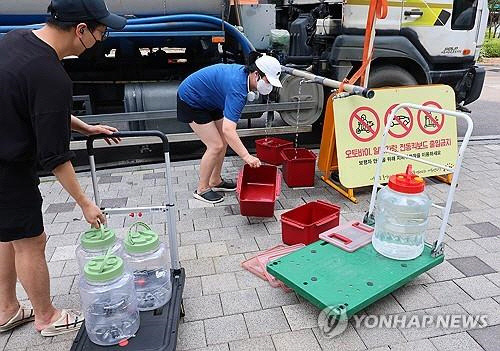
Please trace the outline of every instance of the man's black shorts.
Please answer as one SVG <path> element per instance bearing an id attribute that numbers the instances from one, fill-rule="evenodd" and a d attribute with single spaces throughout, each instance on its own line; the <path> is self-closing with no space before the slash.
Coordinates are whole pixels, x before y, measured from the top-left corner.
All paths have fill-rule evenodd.
<path id="1" fill-rule="evenodd" d="M 179 122 L 189 123 L 194 122 L 198 124 L 206 124 L 213 121 L 219 120 L 223 118 L 223 111 L 217 109 L 215 110 L 205 110 L 195 109 L 185 102 L 181 100 L 177 94 L 177 118 Z"/>
<path id="2" fill-rule="evenodd" d="M 39 190 L 37 186 L 27 186 L 22 188 L 5 190 L 0 192 L 0 242 L 8 242 L 21 239 L 34 237 L 38 236 L 44 232 L 42 210 L 42 198 Z"/>

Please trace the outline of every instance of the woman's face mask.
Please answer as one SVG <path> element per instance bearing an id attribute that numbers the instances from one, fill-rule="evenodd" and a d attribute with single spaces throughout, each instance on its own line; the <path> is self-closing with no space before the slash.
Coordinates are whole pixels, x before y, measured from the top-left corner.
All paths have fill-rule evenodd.
<path id="1" fill-rule="evenodd" d="M 272 92 L 273 88 L 273 86 L 269 83 L 262 79 L 259 79 L 258 83 L 257 81 L 257 91 L 262 95 L 268 95 Z"/>

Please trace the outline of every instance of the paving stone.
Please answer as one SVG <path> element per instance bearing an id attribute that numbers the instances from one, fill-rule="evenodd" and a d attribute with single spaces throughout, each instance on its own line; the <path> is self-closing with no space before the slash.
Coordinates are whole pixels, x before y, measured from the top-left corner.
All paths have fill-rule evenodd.
<path id="1" fill-rule="evenodd" d="M 30 348 L 36 346 L 45 345 L 48 349 L 48 346 L 51 342 L 50 338 L 46 338 L 40 335 L 34 328 L 32 323 L 27 323 L 27 324 L 20 326 L 13 330 L 11 335 L 6 345 L 5 350 L 13 350 L 25 348 Z"/>
<path id="2" fill-rule="evenodd" d="M 492 298 L 484 298 L 486 299 L 475 300 L 468 302 L 459 304 L 472 316 L 486 316 L 488 326 L 496 325 L 500 324 L 500 304 Z"/>
<path id="3" fill-rule="evenodd" d="M 456 258 L 447 261 L 455 267 L 465 275 L 469 277 L 470 276 L 474 276 L 487 274 L 496 272 L 495 270 L 489 266 L 477 257 L 475 255 L 470 257 Z"/>
<path id="4" fill-rule="evenodd" d="M 49 261 L 62 261 L 71 259 L 75 259 L 75 250 L 77 246 L 78 245 L 67 245 L 65 246 L 61 246 L 56 248 L 52 257 Z"/>
<path id="5" fill-rule="evenodd" d="M 181 264 L 185 270 L 187 277 L 194 277 L 207 275 L 214 274 L 215 270 L 212 258 L 204 258 L 202 259 L 190 260 L 181 262 Z"/>
<path id="6" fill-rule="evenodd" d="M 238 286 L 242 289 L 255 288 L 260 287 L 269 286 L 268 282 L 245 270 L 241 271 L 235 272 L 236 280 L 237 278 Z"/>
<path id="7" fill-rule="evenodd" d="M 313 328 L 318 326 L 318 318 L 320 311 L 314 306 L 307 302 L 298 304 L 283 306 L 282 308 L 289 325 L 292 331 L 297 330 L 309 328 Z"/>
<path id="8" fill-rule="evenodd" d="M 229 346 L 227 343 L 223 343 L 225 344 L 212 345 L 205 347 L 193 350 L 194 351 L 229 351 Z"/>
<path id="9" fill-rule="evenodd" d="M 250 224 L 265 223 L 275 222 L 277 220 L 273 217 L 275 216 L 269 217 L 254 217 L 251 216 L 247 217 Z"/>
<path id="10" fill-rule="evenodd" d="M 470 211 L 471 210 L 460 203 L 461 202 L 454 201 L 452 204 L 451 212 L 449 212 L 453 214 L 457 213 L 461 213 Z M 438 203 L 437 205 L 444 207 L 447 204 L 445 203 Z"/>
<path id="11" fill-rule="evenodd" d="M 394 345 L 390 345 L 390 350 L 393 351 L 437 351 L 437 350 L 433 344 L 428 339 L 424 339 L 424 340 L 413 341 Z"/>
<path id="12" fill-rule="evenodd" d="M 226 241 L 226 244 L 229 254 L 234 254 L 252 252 L 258 251 L 259 249 L 255 240 L 255 238 L 241 238 L 243 239 L 238 239 Z"/>
<path id="13" fill-rule="evenodd" d="M 500 295 L 500 288 L 484 277 L 482 276 L 473 276 L 475 277 L 470 277 L 453 280 L 459 286 L 474 299 L 478 299 Z"/>
<path id="14" fill-rule="evenodd" d="M 466 277 L 465 275 L 458 270 L 452 265 L 447 261 L 445 261 L 428 271 L 429 276 L 436 281 L 443 281 Z"/>
<path id="15" fill-rule="evenodd" d="M 294 292 L 286 292 L 282 289 L 275 288 L 270 286 L 267 283 L 265 286 L 261 286 L 256 289 L 259 299 L 261 304 L 264 309 L 282 306 L 291 305 L 297 304 L 299 302 Z"/>
<path id="16" fill-rule="evenodd" d="M 497 252 L 493 253 L 489 253 L 481 256 L 482 261 L 483 261 L 495 270 L 500 272 L 500 252 Z"/>
<path id="17" fill-rule="evenodd" d="M 480 237 L 479 235 L 470 229 L 466 226 L 456 226 L 452 227 L 449 227 L 446 234 L 454 240 L 462 240 L 478 238 Z"/>
<path id="18" fill-rule="evenodd" d="M 178 221 L 176 224 L 176 228 L 178 233 L 188 232 L 192 232 L 194 231 L 194 227 L 193 222 L 191 219 L 183 219 L 185 220 Z"/>
<path id="19" fill-rule="evenodd" d="M 203 321 L 194 321 L 196 322 L 180 323 L 179 328 L 178 342 L 177 346 L 177 350 L 187 350 L 206 346 L 204 323 Z"/>
<path id="20" fill-rule="evenodd" d="M 156 172 L 154 173 L 144 174 L 143 176 L 143 180 L 158 179 L 164 179 L 165 177 L 165 173 L 163 172 Z"/>
<path id="21" fill-rule="evenodd" d="M 500 334 L 500 325 L 496 325 L 498 326 L 493 326 L 485 328 L 468 331 L 469 335 L 486 351 L 496 351 L 500 350 L 500 338 L 498 337 Z"/>
<path id="22" fill-rule="evenodd" d="M 250 337 L 256 337 L 260 336 L 276 334 L 277 333 L 290 331 L 290 329 L 284 314 L 281 308 L 274 308 L 272 309 L 268 309 L 252 312 L 245 313 L 244 315 L 246 323 Z"/>
<path id="23" fill-rule="evenodd" d="M 180 246 L 178 249 L 179 253 L 179 257 L 181 261 L 197 259 L 196 249 L 195 245 L 190 245 L 188 246 Z"/>
<path id="24" fill-rule="evenodd" d="M 186 322 L 190 321 L 199 320 L 217 317 L 222 316 L 223 312 L 221 302 L 219 295 L 210 295 L 206 296 L 192 298 L 185 298 L 184 301 L 185 311 L 185 315 L 184 319 Z"/>
<path id="25" fill-rule="evenodd" d="M 64 267 L 61 273 L 61 276 L 74 276 L 79 274 L 79 268 L 78 264 L 76 260 L 67 260 L 69 261 L 65 261 Z"/>
<path id="26" fill-rule="evenodd" d="M 206 275 L 202 276 L 201 278 L 203 293 L 205 295 L 213 294 L 217 294 L 228 291 L 232 291 L 239 290 L 238 284 L 234 273 L 222 273 L 224 274 Z"/>
<path id="27" fill-rule="evenodd" d="M 220 228 L 210 229 L 209 231 L 210 237 L 212 242 L 215 242 L 225 240 L 236 240 L 240 238 L 239 234 L 236 228 L 237 227 L 223 227 L 225 228 Z"/>
<path id="28" fill-rule="evenodd" d="M 197 256 L 200 258 L 213 257 L 228 255 L 228 251 L 225 242 L 209 242 L 211 243 L 207 243 L 197 244 L 196 246 Z"/>
<path id="29" fill-rule="evenodd" d="M 250 238 L 258 236 L 264 236 L 269 235 L 266 228 L 264 224 L 260 223 L 257 224 L 240 226 L 236 226 L 241 238 Z"/>
<path id="30" fill-rule="evenodd" d="M 474 239 L 474 243 L 475 242 L 487 251 L 490 252 L 500 252 L 500 238 L 498 237 L 488 237 L 484 238 Z"/>
<path id="31" fill-rule="evenodd" d="M 76 203 L 74 202 L 66 202 L 64 203 L 51 203 L 46 210 L 45 213 L 54 213 L 71 212 L 75 209 Z"/>
<path id="32" fill-rule="evenodd" d="M 263 337 L 255 338 L 245 340 L 233 341 L 230 342 L 229 345 L 231 351 L 274 351 L 276 350 L 274 346 L 273 342 L 270 336 Z"/>
<path id="33" fill-rule="evenodd" d="M 47 235 L 52 236 L 57 236 L 63 234 L 68 224 L 64 222 L 65 223 L 60 223 L 46 224 L 46 221 L 44 217 L 44 230 Z"/>
<path id="34" fill-rule="evenodd" d="M 476 256 L 480 256 L 488 252 L 473 240 L 462 240 L 460 241 L 447 241 L 445 244 L 456 252 L 460 254 L 461 257 Z"/>
<path id="35" fill-rule="evenodd" d="M 446 281 L 444 282 L 439 282 L 431 284 L 424 285 L 425 290 L 426 290 L 439 302 L 444 305 L 449 304 L 453 304 L 457 303 L 468 302 L 473 299 L 467 294 L 459 287 L 452 281 Z"/>
<path id="36" fill-rule="evenodd" d="M 190 298 L 201 297 L 202 295 L 201 277 L 192 277 L 190 278 L 186 278 L 185 284 L 183 292 L 183 298 Z"/>
<path id="37" fill-rule="evenodd" d="M 243 315 L 239 314 L 228 316 L 205 320 L 204 322 L 207 339 L 207 344 L 218 344 L 237 340 L 248 339 L 249 335 L 244 321 Z"/>
<path id="38" fill-rule="evenodd" d="M 257 296 L 255 289 L 248 289 L 246 290 L 242 290 L 231 292 L 222 293 L 220 296 L 222 302 L 222 306 L 224 315 L 228 315 L 247 312 L 255 311 L 261 309 L 261 305 Z"/>
<path id="39" fill-rule="evenodd" d="M 334 337 L 329 337 L 319 330 L 319 328 L 313 328 L 313 332 L 320 345 L 323 350 L 350 351 L 365 350 L 366 348 L 362 340 L 353 327 L 349 322 L 345 331 L 341 334 Z"/>
<path id="40" fill-rule="evenodd" d="M 215 268 L 217 273 L 234 272 L 243 270 L 241 263 L 245 261 L 245 257 L 241 254 L 236 254 L 234 255 L 225 256 L 219 257 L 215 257 L 214 262 Z"/>
<path id="41" fill-rule="evenodd" d="M 79 243 L 79 238 L 80 234 L 78 233 L 74 233 L 70 234 L 68 233 L 64 235 L 59 235 L 49 236 L 49 237 L 46 244 L 47 247 L 57 247 L 61 246 L 74 245 Z"/>
<path id="42" fill-rule="evenodd" d="M 209 217 L 220 217 L 223 222 L 223 227 L 232 226 L 230 225 L 224 225 L 224 223 L 223 219 L 233 215 L 231 208 L 228 204 L 223 206 L 209 207 L 205 209 L 208 218 Z"/>
<path id="43" fill-rule="evenodd" d="M 264 224 L 269 234 L 273 235 L 274 234 L 280 234 L 281 236 L 282 230 L 281 222 L 269 222 Z"/>
<path id="44" fill-rule="evenodd" d="M 119 183 L 122 181 L 122 177 L 120 176 L 100 176 L 99 179 L 98 184 L 104 184 Z"/>
<path id="45" fill-rule="evenodd" d="M 214 205 L 212 204 L 206 203 L 202 201 L 195 199 L 187 199 L 188 203 L 189 209 L 198 208 L 214 207 Z M 186 191 L 188 189 L 182 189 L 182 191 Z M 179 184 L 176 188 L 180 185 L 182 184 Z"/>
<path id="46" fill-rule="evenodd" d="M 210 237 L 208 230 L 203 230 L 201 231 L 196 231 L 180 233 L 180 242 L 181 246 L 190 245 L 196 244 L 207 243 L 211 242 Z"/>
<path id="47" fill-rule="evenodd" d="M 461 351 L 459 350 L 468 351 L 483 351 L 479 344 L 477 344 L 471 336 L 465 332 L 448 335 L 432 338 L 430 340 L 437 349 L 441 351 Z"/>
<path id="48" fill-rule="evenodd" d="M 220 217 L 211 217 L 209 218 L 196 218 L 193 220 L 194 224 L 195 230 L 201 230 L 217 228 L 221 228 L 222 226 L 221 220 Z"/>
<path id="49" fill-rule="evenodd" d="M 429 284 L 436 282 L 426 273 L 423 273 L 421 274 L 403 286 L 407 287 L 416 285 Z"/>
<path id="50" fill-rule="evenodd" d="M 486 274 L 485 277 L 496 285 L 500 287 L 500 273 L 494 273 L 490 274 Z"/>
<path id="51" fill-rule="evenodd" d="M 221 217 L 221 219 L 223 227 L 231 227 L 248 225 L 250 223 L 249 222 L 248 218 L 240 215 L 226 215 L 228 216 Z"/>
<path id="52" fill-rule="evenodd" d="M 366 309 L 366 313 L 369 315 L 396 314 L 405 312 L 401 306 L 393 296 L 390 294 L 377 301 L 368 307 Z"/>
<path id="53" fill-rule="evenodd" d="M 470 229 L 482 237 L 490 237 L 499 236 L 500 234 L 500 228 L 490 222 L 484 222 L 480 223 L 468 224 L 465 226 Z"/>
<path id="54" fill-rule="evenodd" d="M 127 206 L 127 198 L 115 198 L 113 199 L 105 199 L 101 200 L 101 207 L 108 208 L 114 208 L 123 207 Z"/>
<path id="55" fill-rule="evenodd" d="M 421 286 L 411 286 L 409 287 L 403 287 L 393 292 L 393 295 L 405 311 L 410 311 L 438 306 L 440 304 Z"/>
<path id="56" fill-rule="evenodd" d="M 359 324 L 358 322 L 353 322 L 353 325 L 359 335 L 367 348 L 373 348 L 386 345 L 395 344 L 406 342 L 406 340 L 401 331 L 395 328 L 368 328 L 362 320 Z M 370 326 L 372 324 L 367 324 Z"/>
<path id="57" fill-rule="evenodd" d="M 293 350 L 302 351 L 320 351 L 321 349 L 311 329 L 307 329 L 305 330 L 295 331 L 284 333 L 276 334 L 272 335 L 272 339 L 275 345 L 277 351 L 295 351 Z"/>

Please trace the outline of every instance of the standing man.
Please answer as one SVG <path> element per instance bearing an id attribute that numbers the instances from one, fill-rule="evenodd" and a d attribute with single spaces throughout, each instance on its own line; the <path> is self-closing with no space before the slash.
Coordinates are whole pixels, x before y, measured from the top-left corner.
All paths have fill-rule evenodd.
<path id="1" fill-rule="evenodd" d="M 34 320 L 36 329 L 44 336 L 52 336 L 79 329 L 84 318 L 79 311 L 56 309 L 51 302 L 48 270 L 45 258 L 46 235 L 44 231 L 42 216 L 42 198 L 38 187 L 39 179 L 36 173 L 37 163 L 54 174 L 62 185 L 81 208 L 87 222 L 96 226 L 105 219 L 101 211 L 85 194 L 80 187 L 70 160 L 73 156 L 69 149 L 71 129 L 85 135 L 102 134 L 112 134 L 117 129 L 106 126 L 91 126 L 71 115 L 72 103 L 72 83 L 60 62 L 64 57 L 81 54 L 107 37 L 107 27 L 119 30 L 125 26 L 126 19 L 110 13 L 103 0 L 52 0 L 48 9 L 50 15 L 45 26 L 37 31 L 21 30 L 10 32 L 0 40 L 0 207 L 0 332 L 7 331 L 19 325 Z M 16 282 L 19 278 L 34 308 L 25 308 L 19 304 L 16 295 Z"/>

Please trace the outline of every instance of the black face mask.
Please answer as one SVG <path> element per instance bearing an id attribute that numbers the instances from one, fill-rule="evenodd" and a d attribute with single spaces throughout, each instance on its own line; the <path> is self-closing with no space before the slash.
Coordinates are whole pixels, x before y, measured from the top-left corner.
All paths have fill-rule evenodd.
<path id="1" fill-rule="evenodd" d="M 92 32 L 87 28 L 86 28 L 91 35 L 95 41 L 95 44 L 101 43 L 103 41 L 107 38 L 107 31 L 102 34 L 102 39 L 100 40 L 97 39 Z M 85 49 L 86 50 L 90 49 L 86 47 L 82 39 L 80 37 L 79 39 L 82 45 Z"/>

